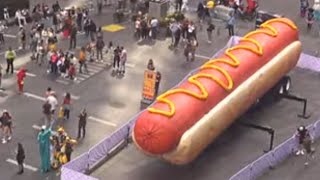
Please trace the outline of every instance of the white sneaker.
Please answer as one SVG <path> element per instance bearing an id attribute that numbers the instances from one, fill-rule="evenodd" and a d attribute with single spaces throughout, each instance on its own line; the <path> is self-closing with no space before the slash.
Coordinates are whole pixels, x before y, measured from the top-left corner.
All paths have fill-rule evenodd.
<path id="1" fill-rule="evenodd" d="M 209 41 L 207 42 L 210 44 L 213 42 Z"/>
<path id="2" fill-rule="evenodd" d="M 303 150 L 301 150 L 301 155 L 304 155 L 305 154 Z"/>
<path id="3" fill-rule="evenodd" d="M 301 151 L 299 149 L 296 153 L 297 156 L 301 154 Z"/>
<path id="4" fill-rule="evenodd" d="M 12 138 L 12 136 L 9 136 L 8 139 L 9 142 Z"/>
<path id="5" fill-rule="evenodd" d="M 305 164 L 303 165 L 308 166 L 309 164 L 309 162 L 305 162 Z"/>
<path id="6" fill-rule="evenodd" d="M 2 139 L 2 144 L 6 144 L 7 143 L 6 139 Z"/>

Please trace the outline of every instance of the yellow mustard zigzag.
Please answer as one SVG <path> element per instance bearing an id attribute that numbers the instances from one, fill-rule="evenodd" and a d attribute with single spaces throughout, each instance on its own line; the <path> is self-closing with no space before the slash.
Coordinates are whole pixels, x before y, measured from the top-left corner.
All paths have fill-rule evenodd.
<path id="1" fill-rule="evenodd" d="M 272 19 L 262 24 L 261 26 L 263 29 L 256 30 L 249 33 L 240 40 L 240 42 L 249 42 L 253 44 L 256 48 L 252 48 L 252 46 L 246 45 L 237 45 L 233 47 L 229 48 L 225 51 L 225 55 L 232 60 L 220 58 L 210 60 L 201 67 L 201 70 L 206 69 L 213 69 L 217 71 L 223 75 L 226 79 L 227 83 L 215 76 L 211 74 L 203 73 L 196 74 L 188 78 L 188 82 L 195 85 L 200 89 L 201 93 L 199 94 L 195 92 L 185 89 L 179 88 L 170 90 L 157 97 L 157 102 L 168 104 L 170 111 L 166 111 L 158 109 L 152 107 L 147 109 L 149 112 L 163 115 L 168 117 L 172 117 L 175 113 L 175 106 L 173 102 L 166 98 L 167 96 L 175 94 L 180 93 L 186 94 L 201 100 L 206 100 L 209 96 L 208 92 L 204 86 L 196 79 L 201 78 L 205 78 L 210 79 L 214 81 L 227 91 L 231 91 L 233 89 L 234 83 L 232 78 L 230 74 L 224 69 L 216 65 L 216 63 L 222 63 L 226 64 L 235 68 L 239 66 L 240 62 L 237 57 L 235 57 L 232 53 L 233 50 L 242 49 L 250 51 L 260 56 L 263 55 L 263 50 L 261 44 L 256 40 L 249 37 L 260 33 L 265 34 L 272 37 L 277 37 L 278 33 L 276 29 L 269 24 L 273 22 L 278 22 L 283 23 L 289 26 L 296 31 L 297 28 L 295 24 L 288 20 L 283 18 L 278 18 L 276 19 Z"/>

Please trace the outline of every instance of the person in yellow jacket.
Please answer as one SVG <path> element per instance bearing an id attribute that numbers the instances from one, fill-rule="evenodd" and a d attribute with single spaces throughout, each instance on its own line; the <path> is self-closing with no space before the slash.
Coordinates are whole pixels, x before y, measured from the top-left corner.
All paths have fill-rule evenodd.
<path id="1" fill-rule="evenodd" d="M 13 70 L 14 68 L 13 63 L 16 57 L 16 54 L 14 50 L 13 51 L 11 47 L 9 47 L 8 51 L 5 52 L 5 58 L 7 61 L 7 66 L 6 73 L 8 74 L 10 69 L 11 73 L 12 74 L 13 74 Z"/>

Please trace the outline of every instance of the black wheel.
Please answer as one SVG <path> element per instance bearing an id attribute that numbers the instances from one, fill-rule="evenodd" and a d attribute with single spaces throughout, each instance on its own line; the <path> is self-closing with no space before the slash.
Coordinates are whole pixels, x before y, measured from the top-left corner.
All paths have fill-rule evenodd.
<path id="1" fill-rule="evenodd" d="M 280 94 L 288 94 L 290 90 L 291 86 L 291 78 L 287 76 L 285 76 L 285 78 L 284 76 L 280 82 L 280 86 L 279 91 Z"/>

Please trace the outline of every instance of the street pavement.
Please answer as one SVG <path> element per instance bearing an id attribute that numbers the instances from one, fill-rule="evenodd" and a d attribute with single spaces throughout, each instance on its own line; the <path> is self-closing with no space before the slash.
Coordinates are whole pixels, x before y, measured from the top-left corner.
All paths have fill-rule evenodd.
<path id="1" fill-rule="evenodd" d="M 111 61 L 107 59 L 102 63 L 94 62 L 89 64 L 90 73 L 81 75 L 74 81 L 70 81 L 61 77 L 57 78 L 47 74 L 45 66 L 41 67 L 30 61 L 30 52 L 19 52 L 19 56 L 15 62 L 16 68 L 24 66 L 29 70 L 25 82 L 25 95 L 17 95 L 16 80 L 13 75 L 5 75 L 3 85 L 6 90 L 0 93 L 0 109 L 7 109 L 13 114 L 15 126 L 13 140 L 7 144 L 0 144 L 0 169 L 1 179 L 59 179 L 58 171 L 42 175 L 38 170 L 40 161 L 36 139 L 38 131 L 32 127 L 42 126 L 42 106 L 46 88 L 50 86 L 57 92 L 60 104 L 65 92 L 70 92 L 73 96 L 73 102 L 70 121 L 63 123 L 68 133 L 75 138 L 77 134 L 77 116 L 82 108 L 86 108 L 89 116 L 87 127 L 87 137 L 76 146 L 72 158 L 84 152 L 125 123 L 136 113 L 140 110 L 140 105 L 143 76 L 149 58 L 154 60 L 156 69 L 162 73 L 162 81 L 160 87 L 160 93 L 176 85 L 191 70 L 202 64 L 218 50 L 224 46 L 229 38 L 226 31 L 222 30 L 220 36 L 215 36 L 213 44 L 206 44 L 206 31 L 198 32 L 199 45 L 196 62 L 186 62 L 183 56 L 182 45 L 176 53 L 168 49 L 171 40 L 161 37 L 156 42 L 138 43 L 133 39 L 133 24 L 129 22 L 123 22 L 124 30 L 117 32 L 104 32 L 105 43 L 113 41 L 115 45 L 124 46 L 128 52 L 128 59 L 125 76 L 115 76 L 110 69 Z M 250 162 L 263 154 L 263 150 L 267 148 L 269 139 L 266 133 L 234 125 L 202 154 L 195 162 L 187 166 L 177 167 L 142 154 L 131 145 L 106 163 L 91 175 L 102 179 L 129 179 L 136 180 L 177 179 L 226 179 Z M 299 69 L 295 69 L 291 74 L 293 83 L 293 91 L 309 99 L 308 109 L 313 113 L 309 120 L 300 120 L 296 115 L 302 108 L 299 103 L 284 100 L 272 105 L 260 109 L 256 112 L 243 117 L 242 120 L 272 127 L 276 129 L 275 145 L 279 144 L 293 134 L 294 130 L 300 123 L 308 124 L 316 120 L 319 114 L 316 110 L 320 102 L 316 89 L 320 85 L 316 74 Z M 318 39 L 317 31 L 306 34 L 304 20 L 298 18 L 298 4 L 291 3 L 287 0 L 278 1 L 274 0 L 260 1 L 261 9 L 285 14 L 297 22 L 301 29 L 301 39 L 303 43 L 305 52 L 316 55 Z M 29 167 L 22 176 L 15 175 L 17 168 L 10 159 L 15 159 L 14 152 L 17 142 L 22 142 L 25 148 L 26 154 L 25 162 Z M 98 26 L 102 26 L 112 24 L 112 8 L 104 8 L 102 15 L 98 16 L 94 13 L 93 17 Z M 17 27 L 11 27 L 7 31 L 6 44 L 0 47 L 0 55 L 10 46 L 18 48 L 17 40 L 13 37 L 17 32 Z M 237 35 L 242 35 L 254 27 L 254 23 L 238 22 Z M 78 47 L 82 46 L 89 40 L 79 33 L 78 38 Z M 69 40 L 60 40 L 59 48 L 67 49 L 69 45 Z M 187 15 L 194 19 L 194 12 Z M 5 64 L 4 58 L 1 58 L 0 63 Z M 195 6 L 196 2 L 192 1 L 191 6 Z"/>

